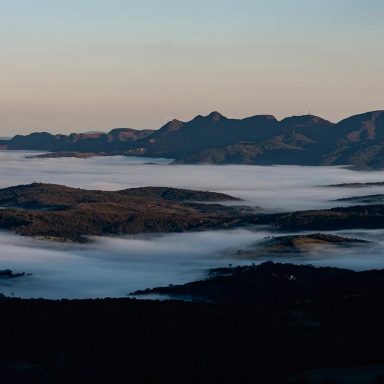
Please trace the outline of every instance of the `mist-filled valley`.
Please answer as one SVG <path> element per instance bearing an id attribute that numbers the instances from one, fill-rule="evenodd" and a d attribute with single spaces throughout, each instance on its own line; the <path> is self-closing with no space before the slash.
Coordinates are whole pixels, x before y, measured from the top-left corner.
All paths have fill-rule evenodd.
<path id="1" fill-rule="evenodd" d="M 243 265 L 270 260 L 349 268 L 357 270 L 384 268 L 383 239 L 384 230 L 348 230 L 333 232 L 346 237 L 367 240 L 371 243 L 354 247 L 314 247 L 307 252 L 298 254 L 267 255 L 250 258 L 238 251 L 254 247 L 270 236 L 285 235 L 290 233 L 276 233 L 269 228 L 259 227 L 249 227 L 237 229 L 165 234 L 128 235 L 109 237 L 93 237 L 91 242 L 84 244 L 54 242 L 19 236 L 5 231 L 0 232 L 0 269 L 11 269 L 15 272 L 25 272 L 29 275 L 16 279 L 1 279 L 0 292 L 8 296 L 56 298 L 118 297 L 125 296 L 133 291 L 150 287 L 184 283 L 206 277 L 208 269 L 232 265 Z M 164 186 L 225 193 L 244 200 L 225 204 L 238 204 L 256 207 L 262 212 L 286 212 L 300 210 L 329 208 L 352 204 L 335 200 L 347 197 L 379 194 L 384 192 L 384 186 L 356 187 L 325 187 L 331 185 L 346 183 L 384 182 L 384 171 L 359 172 L 340 167 L 258 166 L 170 165 L 171 160 L 115 156 L 82 159 L 68 158 L 57 158 L 51 159 L 29 158 L 37 152 L 0 151 L 1 188 L 35 182 L 52 183 L 87 189 L 116 190 L 145 186 Z"/>
<path id="2" fill-rule="evenodd" d="M 0 232 L 0 384 L 326 384 L 384 384 L 384 108 L 382 92 L 384 84 L 384 0 L 280 0 L 276 1 L 220 0 L 103 0 L 30 1 L 0 0 L 1 19 Z"/>

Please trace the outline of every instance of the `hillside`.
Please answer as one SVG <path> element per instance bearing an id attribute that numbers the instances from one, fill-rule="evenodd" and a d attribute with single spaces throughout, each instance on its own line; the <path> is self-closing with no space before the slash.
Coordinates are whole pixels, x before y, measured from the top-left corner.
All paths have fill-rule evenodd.
<path id="1" fill-rule="evenodd" d="M 316 210 L 270 214 L 264 214 L 255 208 L 237 204 L 230 206 L 219 203 L 225 201 L 238 201 L 239 199 L 225 194 L 164 187 L 144 187 L 113 191 L 87 190 L 52 184 L 34 183 L 0 189 L 0 228 L 9 230 L 22 235 L 34 236 L 56 240 L 86 241 L 86 236 L 99 235 L 115 235 L 145 233 L 195 231 L 217 229 L 224 229 L 254 225 L 268 225 L 275 229 L 302 230 L 330 230 L 360 228 L 384 228 L 384 205 L 378 204 L 342 207 L 325 210 Z"/>
<path id="2" fill-rule="evenodd" d="M 349 270 L 330 267 L 323 267 L 317 268 L 311 265 L 280 264 L 268 261 L 258 265 L 219 268 L 211 270 L 207 279 L 196 281 L 181 285 L 172 285 L 165 287 L 158 287 L 141 290 L 132 293 L 133 297 L 155 293 L 166 295 L 175 299 L 181 299 L 188 297 L 203 301 L 210 300 L 220 302 L 228 302 L 260 304 L 274 305 L 278 306 L 284 303 L 324 297 L 336 295 L 345 295 L 357 292 L 369 291 L 372 286 L 380 281 L 379 277 L 384 271 L 370 271 L 356 272 Z"/>
<path id="3" fill-rule="evenodd" d="M 256 218 L 255 223 L 263 225 L 271 225 L 279 229 L 298 231 L 303 230 L 321 230 L 357 229 L 361 228 L 372 229 L 384 228 L 384 205 L 378 203 L 370 205 L 359 205 L 347 207 L 338 207 L 330 209 L 318 210 L 299 211 L 295 212 L 261 215 Z"/>
<path id="4" fill-rule="evenodd" d="M 242 220 L 244 210 L 240 207 L 228 207 L 218 204 L 203 204 L 192 201 L 198 201 L 217 202 L 227 200 L 238 200 L 233 197 L 225 194 L 160 187 L 153 187 L 130 189 L 114 192 L 77 189 L 53 184 L 35 183 L 0 189 L 0 228 L 7 229 L 22 235 L 36 236 L 56 240 L 86 241 L 86 236 L 95 235 L 111 235 L 158 232 L 178 232 L 190 230 L 200 230 L 231 227 Z"/>
<path id="5" fill-rule="evenodd" d="M 236 254 L 242 258 L 258 260 L 261 258 L 265 258 L 287 256 L 308 254 L 308 252 L 315 251 L 323 253 L 326 255 L 330 248 L 349 248 L 355 246 L 367 245 L 369 242 L 360 239 L 344 237 L 325 233 L 313 233 L 309 234 L 303 234 L 268 237 L 261 242 L 257 242 L 244 249 L 237 250 Z"/>
<path id="6" fill-rule="evenodd" d="M 217 145 L 212 148 L 206 148 L 175 160 L 179 163 L 251 164 L 269 165 L 274 164 L 317 165 L 352 165 L 358 168 L 382 168 L 384 164 L 384 111 L 377 111 L 354 116 L 335 124 L 312 115 L 287 118 L 277 123 L 278 127 L 270 136 L 261 140 L 244 140 L 222 146 Z"/>

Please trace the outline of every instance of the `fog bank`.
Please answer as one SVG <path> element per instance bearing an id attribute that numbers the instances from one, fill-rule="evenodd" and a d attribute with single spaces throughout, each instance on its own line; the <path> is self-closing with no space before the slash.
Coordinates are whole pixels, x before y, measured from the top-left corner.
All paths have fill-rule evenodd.
<path id="1" fill-rule="evenodd" d="M 34 181 L 63 184 L 69 186 L 93 189 L 115 190 L 133 187 L 148 186 L 165 186 L 203 190 L 227 193 L 246 200 L 249 204 L 261 206 L 266 209 L 295 210 L 330 207 L 341 204 L 329 201 L 344 197 L 384 192 L 384 187 L 375 187 L 367 189 L 339 188 L 319 188 L 319 186 L 342 183 L 384 181 L 384 171 L 357 172 L 341 167 L 264 166 L 254 166 L 232 165 L 225 166 L 209 165 L 169 165 L 170 160 L 119 156 L 109 157 L 97 157 L 85 159 L 67 158 L 39 159 L 26 159 L 32 152 L 12 151 L 0 151 L 0 187 L 30 183 Z"/>
<path id="2" fill-rule="evenodd" d="M 27 272 L 33 275 L 17 279 L 0 281 L 0 293 L 22 297 L 73 298 L 124 296 L 134 290 L 157 286 L 182 283 L 206 277 L 206 269 L 225 266 L 229 264 L 238 265 L 269 260 L 260 256 L 257 260 L 242 259 L 235 252 L 263 240 L 265 236 L 277 235 L 263 229 L 241 229 L 237 230 L 155 235 L 96 238 L 89 244 L 56 244 L 18 236 L 5 232 L 0 232 L 0 269 L 10 268 L 16 272 Z M 100 157 L 85 159 L 26 159 L 31 153 L 15 151 L 0 151 L 0 187 L 30 183 L 34 181 L 54 183 L 83 188 L 113 190 L 143 186 L 167 186 L 221 192 L 245 199 L 244 204 L 257 205 L 269 210 L 281 210 L 285 211 L 331 207 L 341 204 L 329 201 L 338 198 L 378 193 L 384 193 L 384 187 L 362 188 L 324 188 L 320 186 L 340 183 L 384 181 L 384 172 L 357 172 L 339 167 L 259 166 L 219 166 L 169 165 L 170 160 L 127 157 Z M 341 231 L 337 234 L 371 240 L 374 244 L 361 248 L 315 250 L 306 255 L 287 255 L 273 260 L 320 265 L 330 265 L 355 269 L 384 268 L 383 246 L 384 230 L 369 231 Z"/>

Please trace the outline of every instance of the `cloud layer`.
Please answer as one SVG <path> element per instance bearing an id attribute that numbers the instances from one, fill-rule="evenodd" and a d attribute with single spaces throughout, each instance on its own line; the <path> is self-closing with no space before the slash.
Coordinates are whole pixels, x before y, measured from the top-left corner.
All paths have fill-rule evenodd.
<path id="1" fill-rule="evenodd" d="M 235 251 L 247 247 L 271 234 L 267 230 L 239 230 L 193 233 L 121 237 L 117 238 L 95 238 L 93 243 L 82 245 L 49 243 L 17 236 L 4 232 L 0 232 L 0 269 L 10 268 L 18 272 L 25 271 L 33 274 L 24 278 L 0 282 L 0 293 L 24 297 L 70 298 L 123 296 L 134 290 L 172 283 L 181 283 L 205 277 L 207 268 L 265 261 L 262 257 L 257 260 L 241 260 Z M 26 159 L 26 152 L 0 152 L 0 187 L 29 183 L 35 181 L 50 182 L 85 188 L 114 190 L 138 186 L 161 185 L 214 191 L 228 193 L 246 200 L 246 204 L 258 205 L 269 210 L 290 210 L 327 207 L 336 205 L 328 200 L 343 197 L 383 192 L 384 188 L 355 189 L 318 187 L 322 185 L 346 182 L 384 181 L 384 172 L 354 172 L 343 168 L 278 166 L 270 167 L 246 166 L 209 166 L 169 165 L 167 160 L 156 160 L 157 164 L 149 164 L 153 159 L 114 157 L 104 157 L 88 159 Z M 384 259 L 382 255 L 384 231 L 345 231 L 338 234 L 375 241 L 372 247 L 340 250 L 331 249 L 326 252 L 314 251 L 305 257 L 286 257 L 278 260 L 364 269 L 384 266 Z"/>
<path id="2" fill-rule="evenodd" d="M 86 159 L 65 158 L 47 159 L 25 159 L 31 152 L 13 151 L 0 151 L 0 187 L 4 187 L 36 181 L 54 183 L 83 188 L 113 190 L 143 186 L 165 186 L 224 192 L 244 199 L 250 204 L 261 206 L 267 209 L 294 210 L 329 207 L 336 205 L 329 200 L 359 194 L 372 194 L 384 191 L 382 187 L 365 190 L 326 188 L 318 188 L 318 186 L 348 182 L 384 181 L 384 172 L 357 172 L 338 167 L 264 166 L 252 166 L 230 165 L 226 166 L 204 165 L 168 165 L 171 160 L 128 157 L 98 157 Z"/>

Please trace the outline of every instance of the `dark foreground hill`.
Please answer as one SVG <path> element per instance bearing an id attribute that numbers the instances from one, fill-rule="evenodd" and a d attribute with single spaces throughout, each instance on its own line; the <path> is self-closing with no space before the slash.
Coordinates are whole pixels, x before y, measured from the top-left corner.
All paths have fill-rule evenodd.
<path id="1" fill-rule="evenodd" d="M 200 115 L 187 122 L 172 120 L 156 131 L 141 131 L 129 129 L 116 129 L 106 134 L 101 133 L 61 135 L 53 135 L 45 132 L 22 136 L 18 135 L 11 139 L 0 141 L 0 147 L 4 149 L 31 149 L 58 152 L 68 157 L 70 152 L 75 152 L 77 157 L 81 157 L 80 153 L 91 153 L 135 155 L 172 158 L 178 163 L 251 164 L 269 165 L 275 164 L 318 165 L 352 165 L 358 168 L 384 168 L 384 111 L 373 111 L 349 117 L 336 124 L 313 115 L 293 116 L 279 121 L 271 115 L 259 115 L 241 119 L 230 119 L 215 111 L 205 117 Z"/>
<path id="2" fill-rule="evenodd" d="M 186 297 L 200 301 L 231 302 L 243 303 L 248 302 L 255 303 L 263 303 L 276 305 L 303 300 L 338 294 L 342 296 L 366 292 L 379 282 L 384 273 L 383 271 L 370 271 L 356 272 L 346 269 L 327 267 L 317 268 L 311 265 L 280 264 L 269 261 L 258 265 L 212 269 L 208 279 L 175 286 L 161 287 L 134 292 L 133 296 L 138 296 L 155 293 L 162 294 L 175 298 L 182 298 Z M 384 293 L 384 284 L 381 289 Z"/>
<path id="3" fill-rule="evenodd" d="M 214 302 L 146 301 L 126 299 L 80 300 L 64 300 L 60 301 L 5 299 L 0 300 L 0 326 L 3 331 L 0 346 L 0 382 L 18 384 L 71 383 L 75 384 L 128 383 L 154 383 L 287 384 L 344 383 L 375 384 L 383 382 L 384 360 L 382 349 L 384 341 L 384 313 L 382 303 L 384 299 L 384 271 L 371 271 L 358 273 L 346 270 L 266 263 L 258 267 L 245 267 L 215 271 L 219 275 L 207 281 L 194 283 L 184 286 L 183 293 L 203 295 Z M 174 292 L 183 288 L 173 287 Z"/>

